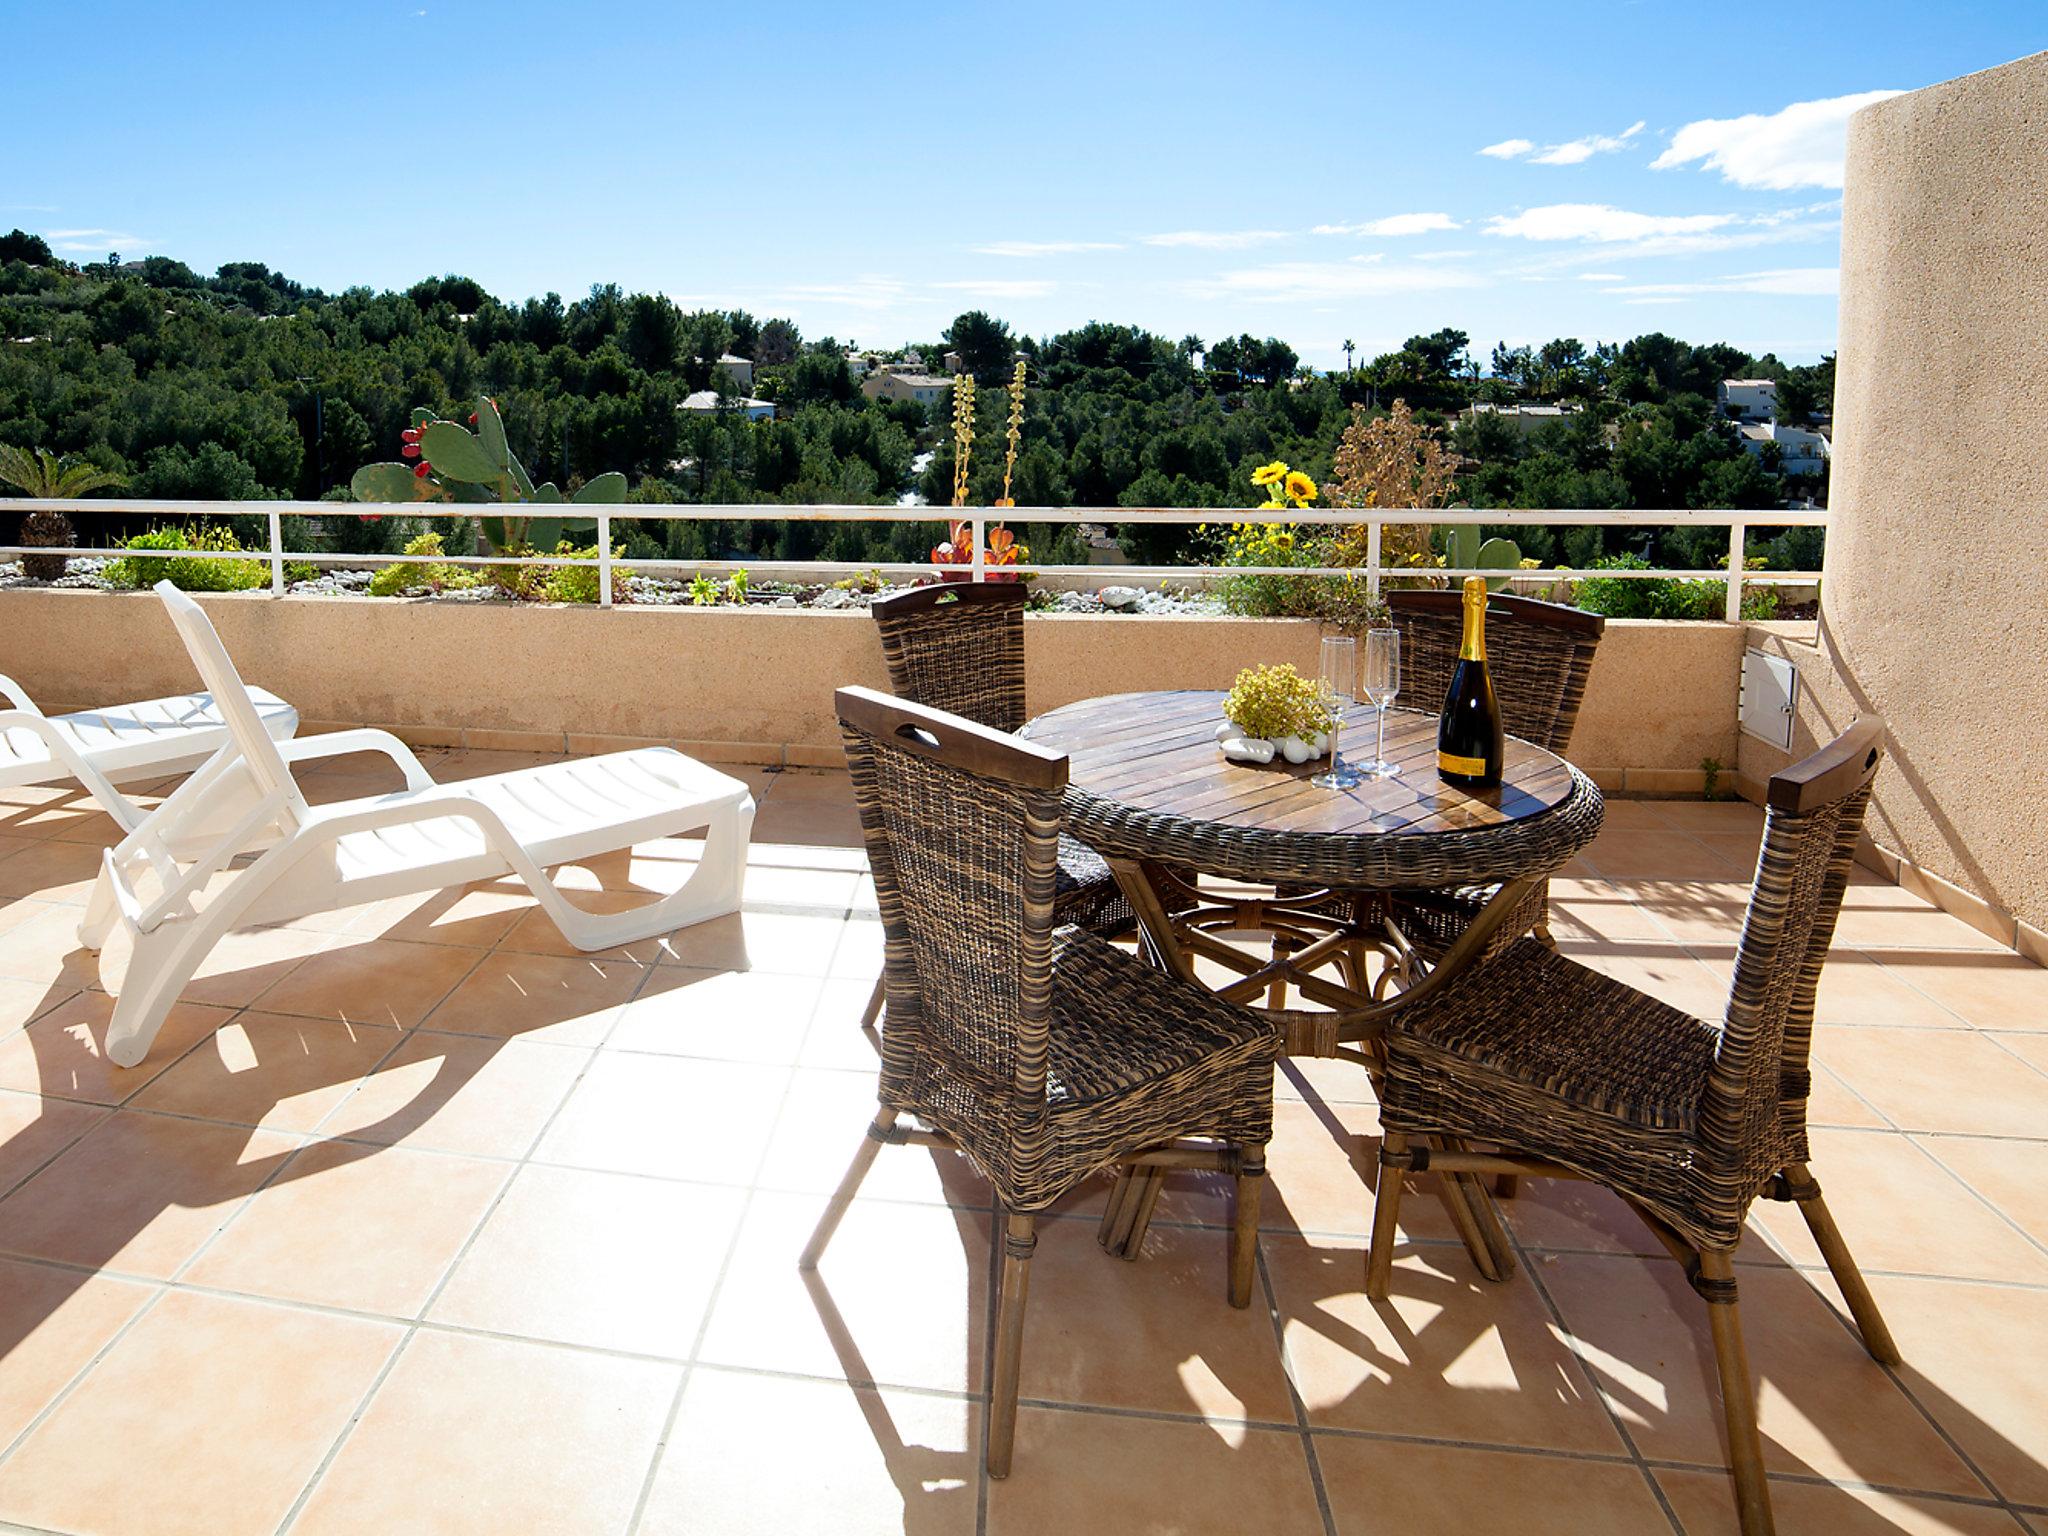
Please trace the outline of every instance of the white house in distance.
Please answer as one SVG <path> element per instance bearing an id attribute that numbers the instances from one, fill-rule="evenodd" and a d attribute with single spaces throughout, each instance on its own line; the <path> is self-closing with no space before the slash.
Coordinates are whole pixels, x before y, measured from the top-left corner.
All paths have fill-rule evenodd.
<path id="1" fill-rule="evenodd" d="M 680 411 L 708 414 L 716 413 L 722 408 L 744 413 L 749 421 L 774 420 L 776 407 L 773 402 L 744 396 L 727 395 L 722 398 L 716 390 L 703 390 L 689 394 L 678 407 Z"/>
<path id="2" fill-rule="evenodd" d="M 750 389 L 753 381 L 753 364 L 751 360 L 725 352 L 717 361 L 716 367 L 724 371 L 733 389 L 743 391 Z"/>
<path id="3" fill-rule="evenodd" d="M 1775 421 L 1777 409 L 1777 386 L 1775 381 L 1768 379 L 1723 380 L 1717 387 L 1717 404 L 1723 415 L 1730 415 L 1739 422 Z"/>
<path id="4" fill-rule="evenodd" d="M 885 367 L 866 378 L 861 385 L 863 396 L 870 400 L 910 401 L 928 407 L 947 398 L 953 387 L 954 379 L 915 372 L 905 372 Z"/>
<path id="5" fill-rule="evenodd" d="M 1777 444 L 1782 472 L 1790 475 L 1821 476 L 1831 455 L 1831 444 L 1824 434 L 1771 421 L 1759 423 L 1741 423 L 1738 427 L 1744 449 L 1753 456 L 1762 457 L 1767 444 Z"/>
<path id="6" fill-rule="evenodd" d="M 1490 416 L 1508 425 L 1524 438 L 1545 427 L 1561 424 L 1573 414 L 1571 410 L 1556 404 L 1506 404 L 1477 403 L 1467 409 L 1465 416 L 1469 420 Z"/>

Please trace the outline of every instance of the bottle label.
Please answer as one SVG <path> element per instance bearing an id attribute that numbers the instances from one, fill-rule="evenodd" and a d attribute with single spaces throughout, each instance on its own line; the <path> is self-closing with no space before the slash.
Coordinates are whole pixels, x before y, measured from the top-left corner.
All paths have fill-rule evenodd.
<path id="1" fill-rule="evenodd" d="M 1439 771 L 1469 777 L 1483 777 L 1486 772 L 1486 764 L 1483 758 L 1460 756 L 1438 751 Z"/>

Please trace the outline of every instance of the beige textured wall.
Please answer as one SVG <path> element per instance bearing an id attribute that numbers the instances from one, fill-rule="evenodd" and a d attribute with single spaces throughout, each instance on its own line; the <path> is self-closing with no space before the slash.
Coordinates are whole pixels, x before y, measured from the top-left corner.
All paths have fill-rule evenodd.
<path id="1" fill-rule="evenodd" d="M 846 682 L 887 686 L 873 623 L 863 612 L 577 608 L 236 594 L 199 597 L 247 679 L 292 700 L 306 721 L 395 726 L 422 743 L 603 747 L 609 738 L 674 740 L 727 761 L 837 762 L 830 691 Z M 1596 661 L 1572 756 L 1611 789 L 1697 793 L 1703 756 L 1733 763 L 1735 688 L 1743 630 L 1733 625 L 1612 622 Z M 1109 692 L 1227 685 L 1238 668 L 1252 661 L 1289 661 L 1314 674 L 1320 629 L 1306 620 L 1035 615 L 1027 619 L 1027 693 L 1034 711 Z M 0 666 L 47 706 L 79 707 L 192 689 L 197 683 L 159 602 L 151 595 L 23 589 L 0 592 Z M 1406 701 L 1433 710 L 1438 699 Z"/>
<path id="2" fill-rule="evenodd" d="M 1872 833 L 1882 846 L 2038 929 L 2048 924 L 2048 674 L 2040 653 L 2048 554 L 2048 53 L 1869 106 L 1849 126 L 1831 508 L 1819 642 L 1805 646 L 1771 635 L 1766 643 L 1799 663 L 1805 685 L 1797 745 L 1803 751 L 1858 714 L 1877 712 L 1891 729 L 1891 761 L 1879 780 Z M 1759 780 L 1787 759 L 1745 740 L 1742 775 Z"/>

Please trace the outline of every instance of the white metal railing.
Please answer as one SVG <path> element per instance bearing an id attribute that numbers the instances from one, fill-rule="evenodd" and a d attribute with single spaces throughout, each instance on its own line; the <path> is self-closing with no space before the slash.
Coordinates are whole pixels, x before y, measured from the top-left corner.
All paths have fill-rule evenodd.
<path id="1" fill-rule="evenodd" d="M 1003 570 L 1055 576 L 1149 580 L 1258 576 L 1362 578 L 1376 596 L 1383 577 L 1407 573 L 1379 565 L 1382 530 L 1391 525 L 1579 526 L 1726 529 L 1730 540 L 1725 566 L 1703 569 L 1588 569 L 1549 567 L 1521 571 L 1428 567 L 1418 574 L 1449 578 L 1514 574 L 1533 581 L 1666 577 L 1721 579 L 1727 583 L 1726 617 L 1739 621 L 1744 584 L 1805 584 L 1820 580 L 1817 572 L 1756 572 L 1745 568 L 1748 527 L 1827 526 L 1826 509 L 1725 510 L 1636 509 L 1281 509 L 1024 507 L 999 509 L 884 505 L 576 505 L 526 509 L 492 504 L 284 502 L 85 499 L 16 499 L 0 502 L 0 511 L 49 511 L 178 520 L 263 516 L 267 521 L 266 549 L 133 551 L 120 548 L 0 546 L 0 559 L 29 555 L 263 560 L 269 564 L 272 594 L 285 594 L 287 563 L 353 567 L 401 564 L 561 567 L 592 564 L 558 555 L 420 556 L 289 550 L 283 544 L 283 517 L 465 519 L 486 516 L 595 518 L 599 605 L 612 606 L 612 575 L 617 569 L 732 573 L 742 569 L 768 578 L 838 576 L 873 571 L 896 576 L 961 571 L 961 566 L 924 562 L 629 559 L 612 555 L 615 523 L 684 521 L 972 523 L 972 579 L 982 581 L 990 525 L 1169 524 L 1218 527 L 1234 524 L 1363 525 L 1367 531 L 1367 562 L 1363 567 L 1070 565 L 1020 562 Z"/>

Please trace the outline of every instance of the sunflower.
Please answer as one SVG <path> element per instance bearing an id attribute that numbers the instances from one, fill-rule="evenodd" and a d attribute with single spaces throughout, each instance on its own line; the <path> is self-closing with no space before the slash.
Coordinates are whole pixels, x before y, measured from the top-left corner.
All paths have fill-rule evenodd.
<path id="1" fill-rule="evenodd" d="M 1274 461 L 1258 468 L 1252 474 L 1251 481 L 1254 486 L 1270 486 L 1280 482 L 1289 474 L 1289 468 L 1284 462 Z"/>
<path id="2" fill-rule="evenodd" d="M 1285 494 L 1299 505 L 1305 505 L 1318 495 L 1318 489 L 1314 481 L 1306 474 L 1298 471 L 1291 471 L 1285 475 Z"/>

